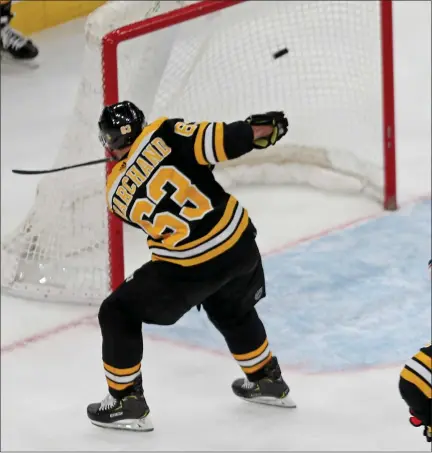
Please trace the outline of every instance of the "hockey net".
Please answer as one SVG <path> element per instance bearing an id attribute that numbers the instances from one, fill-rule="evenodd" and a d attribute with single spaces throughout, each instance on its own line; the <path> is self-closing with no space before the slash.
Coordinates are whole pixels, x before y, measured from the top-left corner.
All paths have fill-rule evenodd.
<path id="1" fill-rule="evenodd" d="M 213 0 L 202 2 L 160 1 L 112 1 L 97 9 L 87 20 L 83 72 L 71 123 L 53 167 L 62 166 L 99 158 L 103 152 L 97 138 L 97 120 L 103 105 L 127 98 L 140 106 L 150 122 L 160 116 L 183 117 L 187 121 L 215 120 L 228 122 L 270 110 L 285 110 L 290 122 L 289 134 L 275 147 L 264 151 L 255 151 L 218 169 L 217 178 L 227 186 L 239 184 L 303 184 L 321 189 L 361 193 L 382 203 L 386 209 L 396 209 L 392 53 L 391 1 L 246 1 Z M 46 176 L 40 182 L 33 207 L 19 228 L 3 240 L 1 282 L 3 290 L 20 297 L 98 304 L 124 277 L 122 224 L 105 210 L 105 169 L 95 166 Z M 273 54 L 285 47 L 289 52 L 275 60 Z"/>

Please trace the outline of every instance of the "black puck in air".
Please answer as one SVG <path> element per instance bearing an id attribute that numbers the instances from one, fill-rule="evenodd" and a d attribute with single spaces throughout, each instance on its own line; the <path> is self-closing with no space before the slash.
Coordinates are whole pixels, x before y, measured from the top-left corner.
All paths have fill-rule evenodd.
<path id="1" fill-rule="evenodd" d="M 274 59 L 277 59 L 285 55 L 289 52 L 287 48 L 284 48 L 274 53 L 273 56 Z"/>

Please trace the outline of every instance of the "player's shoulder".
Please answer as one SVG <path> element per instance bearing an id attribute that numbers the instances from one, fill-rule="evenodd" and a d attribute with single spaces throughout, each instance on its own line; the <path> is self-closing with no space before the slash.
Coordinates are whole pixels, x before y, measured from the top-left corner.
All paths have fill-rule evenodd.
<path id="1" fill-rule="evenodd" d="M 172 130 L 175 130 L 176 125 L 179 123 L 184 123 L 184 118 L 180 118 L 180 117 L 178 118 L 168 118 L 165 122 L 164 124 L 166 128 L 168 128 Z"/>
<path id="2" fill-rule="evenodd" d="M 206 126 L 210 124 L 208 121 L 198 121 L 200 122 L 192 121 L 185 121 L 185 118 L 170 118 L 165 121 L 160 129 L 161 130 L 172 132 L 176 136 L 184 138 L 188 138 L 196 136 L 196 131 L 202 126 Z"/>
<path id="3" fill-rule="evenodd" d="M 176 127 L 176 124 L 185 122 L 183 118 L 165 118 L 163 122 L 160 123 L 160 127 L 158 128 L 158 132 L 163 134 L 164 133 L 171 134 L 175 131 Z"/>
<path id="4" fill-rule="evenodd" d="M 176 124 L 184 122 L 183 118 L 174 118 L 162 117 L 154 122 L 159 124 L 154 130 L 155 134 L 161 137 L 167 141 L 171 141 L 173 137 L 175 137 Z"/>
<path id="5" fill-rule="evenodd" d="M 432 344 L 430 343 L 420 349 L 420 352 L 426 355 L 432 360 Z"/>
<path id="6" fill-rule="evenodd" d="M 140 141 L 141 143 L 143 139 L 153 136 L 156 132 L 157 133 L 166 128 L 167 122 L 169 122 L 170 121 L 168 117 L 159 117 L 154 121 L 146 125 L 137 139 L 134 143 L 132 147 L 132 150 L 139 145 Z"/>
<path id="7" fill-rule="evenodd" d="M 427 343 L 422 347 L 414 354 L 412 358 L 418 359 L 420 357 L 430 362 L 432 359 L 432 345 L 431 343 Z"/>
<path id="8" fill-rule="evenodd" d="M 425 368 L 430 371 L 432 367 L 432 344 L 428 343 L 423 347 L 420 348 L 407 362 L 405 366 L 409 366 L 410 368 L 415 367 L 419 365 Z"/>
<path id="9" fill-rule="evenodd" d="M 432 360 L 432 345 L 431 343 L 427 343 L 422 347 L 420 347 L 410 358 L 409 356 L 408 362 L 412 362 L 412 360 L 419 361 L 419 360 L 428 364 L 430 364 Z"/>

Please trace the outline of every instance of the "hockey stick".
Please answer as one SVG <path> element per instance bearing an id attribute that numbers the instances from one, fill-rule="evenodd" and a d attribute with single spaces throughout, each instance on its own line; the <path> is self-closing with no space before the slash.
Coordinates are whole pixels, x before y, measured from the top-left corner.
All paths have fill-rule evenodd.
<path id="1" fill-rule="evenodd" d="M 45 170 L 22 170 L 12 169 L 12 172 L 16 174 L 27 175 L 31 175 L 44 174 L 58 172 L 70 169 L 86 166 L 96 165 L 96 164 L 109 162 L 115 160 L 112 158 L 104 158 L 101 159 L 90 161 L 84 163 L 61 167 L 53 169 Z"/>

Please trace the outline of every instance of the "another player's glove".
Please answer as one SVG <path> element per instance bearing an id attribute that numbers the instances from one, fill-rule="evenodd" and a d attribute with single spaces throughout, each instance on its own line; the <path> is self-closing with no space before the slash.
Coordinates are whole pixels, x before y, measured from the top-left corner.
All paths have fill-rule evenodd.
<path id="1" fill-rule="evenodd" d="M 275 144 L 277 142 L 284 136 L 287 134 L 288 128 L 288 121 L 283 111 L 274 111 L 261 114 L 257 114 L 249 116 L 246 120 L 251 126 L 272 126 L 274 131 L 268 136 L 255 139 L 253 143 L 255 148 L 259 149 L 263 149 Z"/>
<path id="2" fill-rule="evenodd" d="M 415 427 L 421 427 L 425 428 L 423 433 L 426 438 L 427 442 L 432 442 L 432 428 L 430 427 L 424 426 L 423 422 L 418 418 L 416 416 L 412 410 L 411 408 L 410 411 L 411 416 L 409 420 L 411 424 Z"/>

